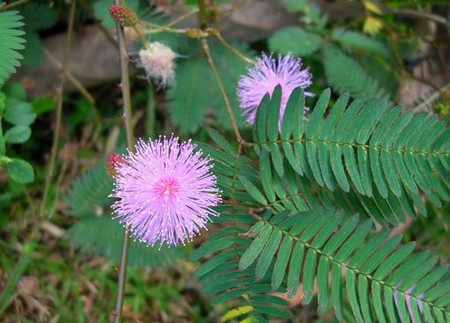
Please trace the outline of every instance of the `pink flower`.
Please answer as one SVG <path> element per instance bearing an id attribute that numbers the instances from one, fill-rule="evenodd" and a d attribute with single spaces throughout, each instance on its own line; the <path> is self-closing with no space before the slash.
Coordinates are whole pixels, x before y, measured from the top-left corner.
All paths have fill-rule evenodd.
<path id="1" fill-rule="evenodd" d="M 280 124 L 283 117 L 287 102 L 289 97 L 295 88 L 300 87 L 304 89 L 312 84 L 312 76 L 308 69 L 301 70 L 301 59 L 295 58 L 290 54 L 285 56 L 281 56 L 276 60 L 270 56 L 264 55 L 256 61 L 256 66 L 250 68 L 247 75 L 241 78 L 238 87 L 238 94 L 240 101 L 240 105 L 244 116 L 250 124 L 254 123 L 259 104 L 266 93 L 272 94 L 275 87 L 280 83 L 282 91 L 282 97 L 280 109 Z M 305 91 L 305 95 L 312 96 L 313 94 Z"/>
<path id="2" fill-rule="evenodd" d="M 196 150 L 196 145 L 190 141 L 181 142 L 173 136 L 169 139 L 160 136 L 157 140 L 146 142 L 140 139 L 136 146 L 136 153 L 129 153 L 116 167 L 115 186 L 113 192 L 110 196 L 118 199 L 113 205 L 115 216 L 139 240 L 151 245 L 156 243 L 172 245 L 184 244 L 189 241 L 204 228 L 210 217 L 220 215 L 212 208 L 221 202 L 219 191 L 216 187 L 216 178 L 211 172 L 210 159 L 200 151 Z"/>

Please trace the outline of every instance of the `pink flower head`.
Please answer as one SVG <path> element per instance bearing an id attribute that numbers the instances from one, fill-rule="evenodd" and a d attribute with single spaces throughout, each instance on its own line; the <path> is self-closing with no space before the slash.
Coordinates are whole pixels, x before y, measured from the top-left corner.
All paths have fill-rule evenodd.
<path id="1" fill-rule="evenodd" d="M 211 160 L 200 151 L 196 150 L 196 145 L 190 141 L 184 142 L 179 142 L 177 137 L 160 137 L 156 140 L 147 142 L 139 140 L 137 144 L 135 153 L 129 152 L 122 163 L 117 165 L 114 190 L 110 196 L 118 199 L 113 205 L 115 216 L 139 240 L 151 245 L 156 243 L 172 245 L 184 244 L 189 241 L 204 228 L 210 217 L 219 215 L 212 207 L 217 206 L 221 201 L 219 191 L 216 187 L 216 178 L 211 172 Z"/>
<path id="2" fill-rule="evenodd" d="M 300 87 L 304 89 L 312 84 L 312 76 L 308 69 L 301 70 L 301 59 L 293 57 L 291 54 L 285 56 L 281 56 L 276 60 L 270 56 L 264 55 L 256 61 L 256 65 L 248 70 L 248 74 L 240 79 L 238 87 L 238 94 L 243 115 L 250 124 L 254 124 L 259 104 L 267 92 L 272 95 L 275 88 L 279 83 L 281 85 L 282 95 L 280 110 L 280 125 L 282 120 L 288 99 L 295 88 Z M 309 92 L 305 92 L 306 97 L 314 95 Z"/>

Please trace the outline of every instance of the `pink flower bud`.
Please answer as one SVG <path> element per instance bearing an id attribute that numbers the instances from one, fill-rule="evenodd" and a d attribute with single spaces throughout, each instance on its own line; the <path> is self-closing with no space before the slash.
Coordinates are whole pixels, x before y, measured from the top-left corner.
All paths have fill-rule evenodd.
<path id="1" fill-rule="evenodd" d="M 138 23 L 139 19 L 135 12 L 131 9 L 129 7 L 121 6 L 110 6 L 109 9 L 111 17 L 118 23 L 126 27 L 132 27 L 136 25 Z"/>

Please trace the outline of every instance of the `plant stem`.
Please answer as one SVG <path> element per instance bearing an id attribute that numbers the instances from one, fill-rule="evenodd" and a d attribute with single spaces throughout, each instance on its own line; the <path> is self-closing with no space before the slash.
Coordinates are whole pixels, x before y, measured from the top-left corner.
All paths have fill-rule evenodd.
<path id="1" fill-rule="evenodd" d="M 233 129 L 238 142 L 245 144 L 244 140 L 240 134 L 237 124 L 229 99 L 227 95 L 219 74 L 213 59 L 206 39 L 202 37 L 201 41 L 202 47 L 205 54 L 209 63 L 214 76 L 218 85 L 226 106 L 228 113 L 230 117 Z"/>
<path id="2" fill-rule="evenodd" d="M 198 3 L 199 13 L 199 17 L 200 27 L 202 30 L 207 28 L 208 26 L 208 18 L 205 1 L 203 0 L 198 0 L 197 3 Z"/>
<path id="3" fill-rule="evenodd" d="M 40 218 L 44 218 L 45 209 L 51 182 L 51 178 L 52 179 L 56 161 L 56 156 L 58 149 L 61 124 L 63 100 L 64 85 L 68 68 L 71 46 L 75 16 L 76 1 L 72 1 L 70 11 L 68 30 L 65 46 L 64 55 L 60 75 L 60 85 L 58 93 L 57 101 L 57 105 L 55 113 L 56 121 L 51 152 L 49 168 L 47 173 L 41 205 L 39 214 Z"/>
<path id="4" fill-rule="evenodd" d="M 195 9 L 182 15 L 165 26 L 168 27 L 172 27 L 181 22 L 190 16 L 197 13 L 199 10 L 197 9 Z"/>
<path id="5" fill-rule="evenodd" d="M 132 111 L 130 90 L 129 71 L 128 69 L 129 57 L 126 50 L 126 45 L 124 29 L 120 24 L 116 23 L 116 29 L 119 46 L 119 50 L 121 73 L 121 85 L 123 104 L 123 119 L 125 124 L 127 141 L 127 145 L 130 152 L 134 152 L 134 137 L 133 128 Z M 126 276 L 130 238 L 127 228 L 125 228 L 120 265 L 119 279 L 118 284 L 118 290 L 115 315 L 115 323 L 120 323 L 121 321 L 124 293 L 126 281 Z M 121 5 L 121 0 L 114 0 L 114 4 L 117 6 Z"/>
<path id="6" fill-rule="evenodd" d="M 83 85 L 71 72 L 67 70 L 66 72 L 66 76 L 71 83 L 73 84 L 83 97 L 85 97 L 91 104 L 95 106 L 96 104 L 95 99 Z M 49 59 L 58 69 L 62 69 L 62 65 L 54 55 L 46 49 L 44 47 L 43 51 L 45 56 L 49 58 Z"/>
<path id="7" fill-rule="evenodd" d="M 19 0 L 12 3 L 6 5 L 1 8 L 0 7 L 0 12 L 8 10 L 20 5 L 27 4 L 25 3 L 32 1 L 30 0 Z"/>

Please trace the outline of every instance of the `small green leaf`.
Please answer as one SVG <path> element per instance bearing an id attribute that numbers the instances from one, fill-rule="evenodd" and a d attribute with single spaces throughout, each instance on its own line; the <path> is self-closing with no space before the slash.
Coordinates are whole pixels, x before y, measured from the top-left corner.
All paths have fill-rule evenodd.
<path id="1" fill-rule="evenodd" d="M 268 238 L 272 231 L 272 227 L 270 225 L 266 224 L 262 229 L 260 233 L 257 238 L 255 238 L 249 248 L 245 252 L 240 260 L 239 265 L 239 270 L 244 270 L 250 266 L 256 259 L 261 252 L 263 248 L 267 242 Z"/>
<path id="2" fill-rule="evenodd" d="M 31 131 L 30 127 L 26 126 L 15 126 L 6 131 L 6 132 L 4 137 L 7 143 L 15 144 L 20 143 L 26 142 L 30 137 L 31 135 Z"/>
<path id="3" fill-rule="evenodd" d="M 33 168 L 30 163 L 24 160 L 20 159 L 12 159 L 4 165 L 6 172 L 11 179 L 16 181 L 20 183 L 30 183 L 34 181 L 35 177 Z"/>
<path id="4" fill-rule="evenodd" d="M 267 201 L 264 196 L 255 185 L 248 180 L 244 177 L 243 176 L 239 176 L 239 179 L 245 188 L 252 197 L 259 203 L 263 205 L 267 205 Z"/>
<path id="5" fill-rule="evenodd" d="M 272 278 L 272 290 L 277 290 L 280 286 L 284 277 L 291 252 L 291 249 L 294 241 L 291 237 L 287 235 L 284 239 L 279 251 L 274 267 Z"/>
<path id="6" fill-rule="evenodd" d="M 30 103 L 24 102 L 20 102 L 14 101 L 15 104 L 9 105 L 6 107 L 5 120 L 15 125 L 28 126 L 33 123 L 36 117 L 36 115 Z"/>
<path id="7" fill-rule="evenodd" d="M 40 115 L 44 113 L 49 112 L 55 109 L 56 105 L 56 100 L 52 98 L 42 97 L 41 97 L 34 99 L 32 102 L 32 106 L 37 115 Z"/>
<path id="8" fill-rule="evenodd" d="M 272 262 L 274 258 L 275 253 L 279 246 L 282 236 L 282 232 L 279 230 L 274 230 L 267 243 L 259 258 L 257 263 L 255 275 L 257 280 L 262 279 L 265 275 Z"/>

